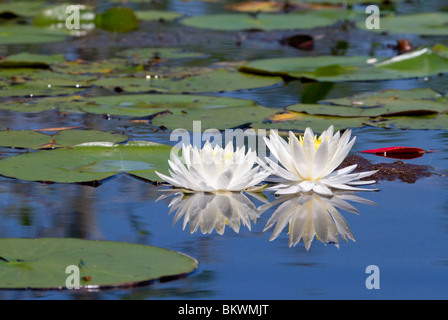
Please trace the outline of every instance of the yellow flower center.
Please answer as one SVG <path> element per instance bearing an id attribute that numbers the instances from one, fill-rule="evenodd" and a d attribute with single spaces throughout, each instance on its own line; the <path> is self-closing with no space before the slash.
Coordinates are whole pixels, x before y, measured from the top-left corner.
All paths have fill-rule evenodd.
<path id="1" fill-rule="evenodd" d="M 315 149 L 317 150 L 320 145 L 322 141 L 322 137 L 320 137 L 314 136 L 314 141 Z M 303 147 L 304 139 L 304 137 L 303 136 L 299 136 L 299 141 L 302 147 Z"/>

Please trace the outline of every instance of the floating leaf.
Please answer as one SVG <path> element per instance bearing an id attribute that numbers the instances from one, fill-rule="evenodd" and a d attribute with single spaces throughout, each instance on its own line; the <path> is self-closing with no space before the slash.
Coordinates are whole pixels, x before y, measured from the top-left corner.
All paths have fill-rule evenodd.
<path id="1" fill-rule="evenodd" d="M 188 59 L 201 58 L 205 56 L 203 53 L 187 51 L 182 48 L 139 48 L 135 49 L 129 49 L 122 51 L 118 53 L 119 56 L 123 56 L 131 58 L 133 63 L 146 63 L 151 62 L 154 60 L 181 59 Z"/>
<path id="2" fill-rule="evenodd" d="M 169 129 L 184 129 L 189 131 L 193 131 L 193 121 L 201 121 L 201 130 L 213 129 L 222 130 L 243 126 L 247 126 L 253 122 L 259 121 L 273 114 L 276 110 L 256 105 L 251 106 L 236 107 L 223 107 L 204 109 L 196 109 L 188 110 L 182 113 L 170 114 L 160 114 L 152 119 L 152 124 L 159 126 L 164 126 Z"/>
<path id="3" fill-rule="evenodd" d="M 23 148 L 32 149 L 55 148 L 71 146 L 87 142 L 96 141 L 104 141 L 116 143 L 125 141 L 128 138 L 124 135 L 116 134 L 94 130 L 65 130 L 52 135 L 42 133 L 31 130 L 24 130 L 20 131 L 12 130 L 0 131 L 0 146 L 5 147 Z"/>
<path id="4" fill-rule="evenodd" d="M 377 59 L 372 60 L 370 57 L 356 56 L 347 57 L 343 56 L 296 57 L 263 59 L 250 62 L 240 67 L 240 71 L 258 74 L 298 78 L 304 78 L 322 81 L 338 82 L 341 81 L 362 81 L 396 79 L 404 79 L 408 78 L 433 76 L 442 73 L 448 72 L 448 58 L 438 54 L 438 51 L 434 51 L 428 48 L 424 48 L 412 52 L 406 53 L 396 57 L 382 60 L 376 63 Z"/>
<path id="5" fill-rule="evenodd" d="M 95 142 L 74 146 L 70 148 L 61 148 L 54 150 L 43 150 L 6 158 L 0 161 L 0 175 L 31 181 L 42 181 L 63 183 L 90 182 L 100 181 L 119 173 L 124 172 L 152 181 L 160 181 L 154 170 L 167 171 L 169 155 L 173 147 L 156 143 L 131 141 L 124 145 L 118 145 L 108 142 Z"/>
<path id="6" fill-rule="evenodd" d="M 36 27 L 32 26 L 24 25 L 0 26 L 0 44 L 23 44 L 44 43 L 51 42 L 62 41 L 67 38 L 68 34 L 66 30 L 50 29 Z"/>
<path id="7" fill-rule="evenodd" d="M 424 12 L 414 14 L 391 16 L 381 17 L 380 24 L 380 29 L 372 29 L 372 31 L 381 32 L 387 32 L 395 34 L 414 34 L 430 36 L 444 36 L 448 35 L 448 27 L 447 23 L 448 19 L 448 13 L 444 12 Z M 364 21 L 361 21 L 356 24 L 361 29 L 367 30 Z"/>
<path id="8" fill-rule="evenodd" d="M 135 12 L 136 15 L 138 19 L 146 21 L 153 21 L 157 20 L 162 21 L 171 21 L 176 19 L 182 16 L 182 14 L 176 12 L 164 11 L 153 10 L 145 11 L 140 11 L 140 10 Z"/>
<path id="9" fill-rule="evenodd" d="M 252 100 L 241 99 L 226 97 L 215 97 L 198 95 L 166 94 L 135 94 L 133 95 L 122 95 L 99 97 L 89 98 L 87 104 L 81 106 L 82 111 L 91 113 L 108 114 L 139 117 L 151 115 L 166 111 L 172 114 L 181 114 L 195 109 L 199 109 L 203 112 L 209 112 L 209 110 L 220 108 L 241 107 L 250 107 L 255 105 Z"/>
<path id="10" fill-rule="evenodd" d="M 45 55 L 25 53 L 18 54 L 9 56 L 4 59 L 0 60 L 0 68 L 35 68 L 48 69 L 51 64 L 64 61 L 64 57 L 62 54 L 52 55 Z"/>
<path id="11" fill-rule="evenodd" d="M 101 28 L 107 31 L 114 32 L 128 32 L 133 31 L 138 29 L 138 19 L 133 10 L 129 8 L 114 7 L 116 8 L 111 8 L 102 13 L 96 15 L 94 21 L 96 26 Z"/>
<path id="12" fill-rule="evenodd" d="M 222 14 L 215 14 L 196 16 L 183 19 L 181 23 L 191 27 L 230 31 L 243 30 L 249 30 L 253 29 L 270 31 L 275 30 L 308 29 L 333 25 L 337 22 L 353 16 L 354 12 L 343 10 L 323 10 L 321 11 L 311 11 L 297 12 L 285 14 L 270 14 L 262 13 L 255 16 L 251 15 L 238 13 Z"/>
<path id="13" fill-rule="evenodd" d="M 312 127 L 314 132 L 320 133 L 327 129 L 330 125 L 334 126 L 335 130 L 340 130 L 350 128 L 362 127 L 371 123 L 369 117 L 349 117 L 327 116 L 310 115 L 305 113 L 291 111 L 287 111 L 284 113 L 268 117 L 262 120 L 255 121 L 250 124 L 250 127 L 256 129 L 275 129 L 283 131 L 290 131 L 288 130 L 303 132 L 306 127 Z"/>
<path id="14" fill-rule="evenodd" d="M 164 280 L 182 277 L 194 271 L 199 264 L 196 260 L 184 254 L 158 247 L 121 242 L 105 241 L 96 241 L 67 238 L 53 238 L 31 239 L 8 238 L 0 240 L 0 245 L 2 258 L 0 262 L 0 289 L 66 289 L 68 285 L 75 285 L 78 280 L 81 289 L 93 289 L 136 286 L 150 284 L 157 280 Z"/>
<path id="15" fill-rule="evenodd" d="M 45 3 L 41 1 L 12 1 L 10 2 L 4 2 L 0 3 L 0 13 L 9 13 L 13 14 L 17 16 L 31 17 L 35 16 L 36 12 L 40 10 Z"/>
<path id="16" fill-rule="evenodd" d="M 281 78 L 277 77 L 273 78 L 241 73 L 235 70 L 220 69 L 216 70 L 205 69 L 198 74 L 188 75 L 183 76 L 177 75 L 165 75 L 148 78 L 144 76 L 138 77 L 110 77 L 99 79 L 91 83 L 97 86 L 101 86 L 112 89 L 119 87 L 128 92 L 146 92 L 153 91 L 175 93 L 193 92 L 196 93 L 231 91 L 264 87 L 271 86 L 283 82 Z"/>

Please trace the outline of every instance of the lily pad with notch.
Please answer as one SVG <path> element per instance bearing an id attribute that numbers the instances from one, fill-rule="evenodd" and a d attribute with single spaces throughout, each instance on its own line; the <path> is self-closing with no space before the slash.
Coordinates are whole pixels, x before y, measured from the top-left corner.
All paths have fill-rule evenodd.
<path id="1" fill-rule="evenodd" d="M 43 290 L 74 289 L 70 287 L 79 284 L 79 289 L 99 289 L 131 287 L 152 284 L 158 280 L 162 281 L 178 279 L 186 276 L 193 272 L 198 266 L 197 260 L 182 253 L 158 247 L 131 243 L 108 241 L 97 241 L 69 238 L 46 238 L 34 239 L 6 238 L 0 240 L 1 255 L 0 264 L 0 289 L 26 289 Z"/>
<path id="2" fill-rule="evenodd" d="M 145 141 L 131 141 L 124 145 L 116 144 L 109 142 L 93 142 L 76 145 L 69 148 L 61 148 L 53 150 L 42 150 L 35 152 L 23 154 L 6 158 L 0 161 L 0 175 L 8 177 L 31 181 L 63 183 L 97 182 L 121 173 L 125 173 L 152 181 L 160 181 L 159 177 L 155 174 L 155 170 L 168 170 L 168 161 L 172 146 Z"/>

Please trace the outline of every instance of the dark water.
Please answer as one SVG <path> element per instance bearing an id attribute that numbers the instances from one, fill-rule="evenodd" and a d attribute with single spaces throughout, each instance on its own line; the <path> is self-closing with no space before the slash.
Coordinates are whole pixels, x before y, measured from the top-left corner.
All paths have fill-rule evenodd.
<path id="1" fill-rule="evenodd" d="M 0 177 L 0 237 L 74 237 L 88 239 L 101 239 L 155 245 L 186 253 L 199 260 L 199 268 L 188 278 L 134 289 L 93 292 L 64 292 L 52 291 L 38 292 L 0 291 L 0 299 L 446 299 L 448 282 L 448 187 L 448 131 L 388 130 L 376 128 L 359 128 L 352 131 L 357 138 L 353 153 L 382 146 L 405 145 L 439 151 L 405 162 L 429 166 L 434 174 L 411 183 L 381 180 L 375 185 L 379 192 L 365 192 L 356 194 L 377 204 L 351 203 L 359 210 L 359 214 L 340 210 L 357 241 L 341 242 L 338 248 L 331 244 L 325 245 L 315 238 L 308 251 L 302 242 L 293 247 L 288 246 L 287 228 L 273 241 L 269 240 L 273 229 L 262 231 L 276 207 L 267 210 L 249 228 L 241 226 L 238 234 L 228 226 L 223 234 L 202 234 L 200 230 L 191 234 L 188 228 L 183 229 L 182 219 L 173 225 L 174 213 L 168 214 L 169 199 L 157 201 L 161 188 L 122 174 L 107 180 L 99 187 L 56 184 L 48 185 Z M 151 31 L 141 38 L 140 46 L 150 46 L 152 37 L 163 30 L 169 46 L 183 44 L 195 50 L 210 52 L 209 62 L 280 56 L 330 54 L 337 38 L 349 38 L 350 46 L 346 54 L 369 54 L 375 42 L 378 56 L 386 56 L 395 54 L 386 44 L 394 41 L 395 36 L 373 35 L 364 40 L 356 30 L 346 33 L 336 30 L 312 30 L 313 34 L 326 31 L 330 34 L 310 53 L 279 46 L 276 40 L 283 34 L 271 33 L 244 34 L 243 46 L 234 45 L 238 35 L 231 33 L 204 33 L 168 26 L 149 24 Z M 84 124 L 87 128 L 122 131 L 132 139 L 144 139 L 171 144 L 169 132 L 153 132 L 151 125 L 138 123 L 130 129 L 125 119 L 86 115 L 63 116 L 54 111 L 37 114 L 23 114 L 0 110 L 0 128 L 26 129 Z M 104 32 L 96 31 L 91 36 L 69 42 L 46 45 L 20 46 L 2 46 L 1 53 L 9 54 L 26 50 L 43 53 L 63 53 L 72 59 L 80 58 L 93 60 L 114 56 L 115 52 L 131 45 L 132 38 L 121 41 Z M 445 93 L 448 87 L 447 76 L 425 79 L 335 84 L 325 98 L 341 97 L 357 93 L 389 89 L 431 88 Z M 301 101 L 305 84 L 293 80 L 286 85 L 257 90 L 226 93 L 222 95 L 248 98 L 268 107 L 278 108 Z M 223 11 L 222 3 L 169 1 L 147 7 L 179 11 L 191 15 Z M 416 1 L 411 4 L 401 4 L 399 10 L 407 13 L 443 7 L 444 1 Z M 376 265 L 380 272 L 380 289 L 366 289 L 366 267 Z M 446 38 L 413 37 L 415 44 L 448 43 Z M 372 156 L 365 157 L 373 163 L 390 162 L 394 160 Z M 1 158 L 21 151 L 0 150 Z M 261 207 L 262 201 L 251 198 L 254 204 Z M 267 192 L 268 200 L 274 200 L 274 196 Z M 179 40 L 178 34 L 186 36 Z"/>

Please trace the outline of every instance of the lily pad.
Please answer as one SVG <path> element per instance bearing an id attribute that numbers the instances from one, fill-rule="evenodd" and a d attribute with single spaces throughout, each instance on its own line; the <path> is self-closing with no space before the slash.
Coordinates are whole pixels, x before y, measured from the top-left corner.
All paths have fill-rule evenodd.
<path id="1" fill-rule="evenodd" d="M 92 79 L 92 76 L 76 75 L 69 75 L 48 70 L 36 69 L 16 69 L 6 68 L 4 69 L 0 69 L 0 78 L 5 81 L 0 92 L 0 96 L 5 97 L 26 97 L 49 96 L 54 96 L 68 94 L 73 94 L 84 90 L 83 87 L 88 85 L 88 81 Z"/>
<path id="2" fill-rule="evenodd" d="M 336 82 L 343 81 L 362 81 L 396 79 L 402 79 L 420 77 L 428 77 L 448 72 L 448 58 L 447 58 L 428 48 L 424 48 L 412 52 L 406 53 L 396 57 L 379 61 L 370 57 L 356 56 L 345 57 L 344 56 L 295 57 L 263 59 L 250 62 L 240 67 L 240 71 L 258 74 L 298 78 L 304 78 L 322 81 Z"/>
<path id="3" fill-rule="evenodd" d="M 133 49 L 129 49 L 119 52 L 118 55 L 126 57 L 131 58 L 133 63 L 148 63 L 148 61 L 157 60 L 187 59 L 201 58 L 207 55 L 197 52 L 186 51 L 185 49 L 181 48 L 135 48 Z"/>
<path id="4" fill-rule="evenodd" d="M 148 180 L 155 181 L 160 180 L 154 171 L 167 171 L 169 157 L 172 146 L 143 141 L 139 142 L 132 141 L 124 145 L 118 145 L 108 142 L 95 142 L 78 145 L 70 148 L 61 148 L 54 150 L 43 150 L 6 158 L 0 161 L 0 175 L 30 181 L 41 181 L 63 183 L 92 182 L 100 181 L 123 172 Z"/>
<path id="5" fill-rule="evenodd" d="M 222 130 L 244 126 L 246 126 L 253 122 L 259 121 L 275 113 L 275 109 L 263 107 L 258 105 L 252 105 L 254 106 L 237 107 L 222 107 L 210 109 L 201 109 L 203 108 L 189 110 L 179 114 L 175 114 L 163 113 L 158 115 L 152 119 L 152 124 L 159 126 L 164 126 L 171 130 L 178 129 L 184 129 L 189 131 L 193 131 L 193 121 L 201 121 L 201 130 L 213 129 Z"/>
<path id="6" fill-rule="evenodd" d="M 114 32 L 128 32 L 133 31 L 138 29 L 138 19 L 133 10 L 129 8 L 115 7 L 116 8 L 111 8 L 102 13 L 97 14 L 94 19 L 95 25 L 107 31 Z"/>
<path id="7" fill-rule="evenodd" d="M 11 13 L 20 16 L 27 17 L 31 17 L 35 16 L 36 12 L 42 9 L 46 2 L 38 1 L 12 1 L 10 2 L 4 2 L 0 3 L 0 13 Z"/>
<path id="8" fill-rule="evenodd" d="M 52 64 L 65 61 L 63 54 L 49 55 L 45 55 L 25 53 L 18 54 L 9 56 L 4 59 L 0 60 L 0 68 L 33 68 L 48 69 L 50 66 Z"/>
<path id="9" fill-rule="evenodd" d="M 8 26 L 0 26 L 0 44 L 25 44 L 42 43 L 62 41 L 66 39 L 68 35 L 67 30 L 50 29 L 37 27 L 33 26 L 23 25 L 10 25 Z"/>
<path id="10" fill-rule="evenodd" d="M 176 12 L 164 11 L 154 10 L 144 11 L 140 11 L 140 10 L 135 12 L 136 15 L 139 20 L 150 21 L 171 21 L 176 19 L 182 16 L 182 14 Z"/>
<path id="11" fill-rule="evenodd" d="M 166 111 L 172 114 L 182 114 L 190 110 L 199 109 L 203 112 L 208 112 L 213 109 L 235 107 L 250 107 L 254 106 L 254 102 L 250 100 L 225 97 L 217 97 L 197 95 L 167 94 L 139 94 L 135 95 L 122 95 L 99 97 L 90 98 L 86 104 L 81 107 L 82 111 L 91 113 L 108 114 L 139 117 L 151 115 Z"/>
<path id="12" fill-rule="evenodd" d="M 66 96 L 60 97 L 52 97 L 32 98 L 28 95 L 24 98 L 16 99 L 9 101 L 0 104 L 0 109 L 12 110 L 13 111 L 29 113 L 34 113 L 43 111 L 48 110 L 57 109 L 60 111 L 66 111 L 74 113 L 82 113 L 81 108 L 85 103 L 85 98 L 79 95 Z"/>
<path id="13" fill-rule="evenodd" d="M 93 289 L 136 286 L 150 284 L 158 280 L 173 279 L 187 275 L 194 271 L 198 265 L 197 260 L 181 253 L 153 246 L 109 241 L 96 241 L 67 238 L 51 238 L 31 239 L 8 238 L 0 240 L 1 253 L 0 268 L 0 289 L 77 289 L 70 287 L 79 284 L 79 289 Z"/>
<path id="14" fill-rule="evenodd" d="M 288 107 L 290 110 L 306 112 L 310 114 L 321 114 L 345 116 L 367 116 L 371 117 L 382 116 L 403 116 L 428 115 L 448 112 L 448 103 L 442 99 L 440 94 L 430 89 L 414 89 L 412 90 L 386 90 L 375 93 L 360 94 L 350 97 L 324 100 L 323 103 L 329 103 L 332 105 L 319 105 L 308 108 L 303 108 L 298 105 Z"/>
<path id="15" fill-rule="evenodd" d="M 5 147 L 23 148 L 32 149 L 59 148 L 61 147 L 74 146 L 82 143 L 94 141 L 104 141 L 118 143 L 127 140 L 126 135 L 116 134 L 95 130 L 65 130 L 53 135 L 44 134 L 36 131 L 28 130 L 19 131 L 13 130 L 6 131 L 0 131 L 0 146 Z"/>
<path id="16" fill-rule="evenodd" d="M 251 15 L 238 13 L 220 14 L 214 14 L 197 16 L 186 18 L 181 21 L 182 24 L 192 27 L 227 31 L 248 30 L 263 30 L 267 31 L 278 30 L 305 29 L 310 29 L 318 27 L 323 27 L 332 25 L 339 21 L 352 17 L 354 13 L 344 10 L 321 10 L 317 11 L 311 11 L 297 12 L 285 14 L 270 14 L 262 13 L 255 16 Z"/>
<path id="17" fill-rule="evenodd" d="M 381 32 L 388 32 L 394 34 L 413 34 L 431 36 L 448 36 L 448 13 L 444 12 L 425 12 L 415 14 L 391 16 L 381 17 L 380 24 L 380 29 L 372 29 L 372 31 Z M 366 30 L 365 24 L 364 20 L 357 23 L 358 28 Z"/>
<path id="18" fill-rule="evenodd" d="M 370 119 L 367 117 L 343 117 L 322 115 L 312 115 L 300 112 L 286 111 L 285 112 L 272 115 L 262 120 L 251 123 L 250 127 L 256 129 L 276 129 L 280 131 L 290 131 L 303 132 L 308 127 L 312 127 L 314 132 L 320 133 L 327 129 L 330 125 L 334 126 L 335 130 L 341 130 L 351 128 L 364 127 L 370 123 Z"/>
<path id="19" fill-rule="evenodd" d="M 119 87 L 127 92 L 148 92 L 153 91 L 171 93 L 178 93 L 191 92 L 196 93 L 219 92 L 258 88 L 270 86 L 284 82 L 280 77 L 265 77 L 257 75 L 244 74 L 235 70 L 221 69 L 215 70 L 205 69 L 198 74 L 179 76 L 171 75 L 153 76 L 150 78 L 142 75 L 141 77 L 107 77 L 91 82 L 97 86 L 101 86 L 112 89 Z"/>

